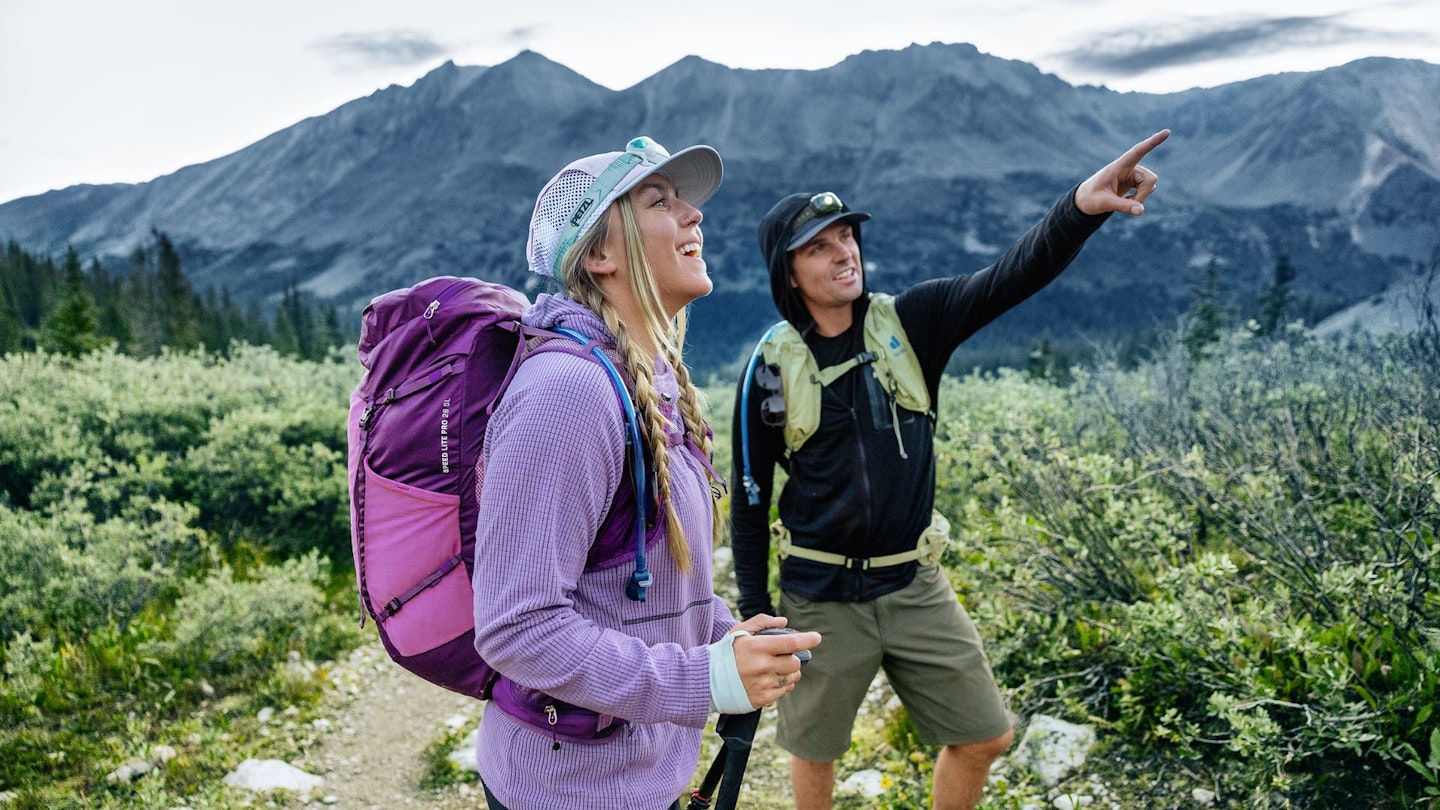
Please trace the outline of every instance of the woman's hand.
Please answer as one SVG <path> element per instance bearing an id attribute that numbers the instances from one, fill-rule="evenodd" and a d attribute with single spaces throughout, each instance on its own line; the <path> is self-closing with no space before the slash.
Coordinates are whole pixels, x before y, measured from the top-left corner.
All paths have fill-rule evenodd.
<path id="1" fill-rule="evenodd" d="M 737 669 L 751 705 L 756 708 L 769 706 L 794 689 L 794 685 L 802 677 L 801 662 L 796 653 L 814 648 L 821 642 L 820 634 L 812 632 L 794 632 L 772 635 L 753 635 L 763 630 L 773 628 L 785 628 L 788 622 L 785 618 L 759 614 L 736 626 L 732 632 L 743 630 L 753 634 L 736 640 L 733 645 Z"/>

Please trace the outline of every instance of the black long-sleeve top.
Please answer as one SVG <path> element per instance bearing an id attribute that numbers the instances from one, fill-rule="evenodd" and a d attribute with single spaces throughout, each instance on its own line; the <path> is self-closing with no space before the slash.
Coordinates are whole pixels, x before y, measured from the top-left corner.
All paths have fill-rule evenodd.
<path id="1" fill-rule="evenodd" d="M 741 616 L 775 612 L 768 589 L 769 515 L 776 463 L 790 476 L 780 496 L 779 515 L 797 545 L 857 557 L 872 557 L 912 550 L 931 519 L 935 490 L 934 425 L 929 415 L 899 409 L 900 435 L 908 458 L 902 458 L 887 394 L 875 379 L 872 364 L 853 369 L 824 389 L 820 425 L 816 433 L 787 460 L 782 429 L 765 426 L 759 417 L 764 390 L 754 384 L 747 413 L 742 413 L 743 374 L 736 397 L 733 430 L 732 542 Z M 1073 188 L 995 264 L 973 274 L 922 282 L 896 295 L 896 310 L 911 345 L 919 358 L 935 409 L 942 373 L 953 351 L 980 328 L 1042 288 L 1060 274 L 1109 215 L 1085 215 L 1075 206 Z M 916 562 L 862 571 L 791 557 L 781 562 L 780 587 L 808 600 L 866 602 L 909 585 L 917 570 Z M 868 301 L 858 301 L 852 326 L 838 337 L 822 337 L 812 329 L 804 336 L 821 369 L 863 352 L 863 321 Z M 760 504 L 750 507 L 740 480 L 743 474 L 740 419 L 748 419 L 751 472 L 760 490 Z"/>

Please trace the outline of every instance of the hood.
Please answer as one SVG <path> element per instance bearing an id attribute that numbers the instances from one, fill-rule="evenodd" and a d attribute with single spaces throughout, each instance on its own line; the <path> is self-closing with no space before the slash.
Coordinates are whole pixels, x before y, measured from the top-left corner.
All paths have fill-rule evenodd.
<path id="1" fill-rule="evenodd" d="M 814 320 L 798 292 L 791 284 L 790 252 L 786 249 L 794 234 L 792 223 L 798 213 L 808 204 L 814 193 L 803 192 L 788 195 L 775 204 L 762 219 L 757 233 L 760 250 L 770 273 L 772 298 L 779 313 L 803 334 L 814 326 Z M 830 222 L 843 219 L 851 222 L 855 239 L 863 260 L 860 223 L 869 218 L 868 214 L 851 210 L 846 207 L 840 215 L 829 217 Z M 868 297 L 868 274 L 862 274 L 862 294 L 856 302 L 857 307 L 863 307 Z"/>
<path id="2" fill-rule="evenodd" d="M 557 327 L 566 327 L 610 347 L 615 346 L 615 339 L 599 316 L 588 308 L 564 296 L 546 293 L 537 296 L 535 302 L 522 316 L 522 321 L 525 325 L 545 329 L 553 329 Z"/>

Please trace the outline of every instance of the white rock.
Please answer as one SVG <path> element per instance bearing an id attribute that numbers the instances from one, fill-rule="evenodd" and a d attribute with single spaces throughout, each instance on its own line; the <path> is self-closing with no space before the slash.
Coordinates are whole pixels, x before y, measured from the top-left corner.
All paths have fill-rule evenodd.
<path id="1" fill-rule="evenodd" d="M 1083 766 L 1089 749 L 1095 742 L 1096 737 L 1093 728 L 1069 723 L 1062 720 L 1044 715 L 1036 715 L 1031 719 L 1024 737 L 1012 757 L 1012 761 L 1036 774 L 1046 786 L 1055 786 L 1068 772 Z"/>
<path id="2" fill-rule="evenodd" d="M 476 748 L 478 733 L 478 728 L 471 732 L 459 746 L 448 755 L 447 759 L 457 765 L 462 772 L 471 773 L 478 771 L 477 753 Z"/>
<path id="3" fill-rule="evenodd" d="M 1196 788 L 1192 790 L 1192 799 L 1198 804 L 1205 806 L 1210 806 L 1214 804 L 1217 798 L 1216 793 L 1210 790 L 1202 788 Z"/>
<path id="4" fill-rule="evenodd" d="M 158 745 L 153 747 L 150 754 L 152 762 L 159 764 L 165 763 L 175 758 L 178 754 L 177 750 L 173 747 L 168 745 Z"/>
<path id="5" fill-rule="evenodd" d="M 267 706 L 259 711 L 256 716 L 257 721 L 263 724 L 269 722 L 274 717 L 276 710 L 272 707 Z"/>
<path id="6" fill-rule="evenodd" d="M 1053 802 L 1053 806 L 1058 810 L 1074 810 L 1091 805 L 1094 801 L 1093 797 L 1086 795 L 1065 794 L 1056 798 Z"/>
<path id="7" fill-rule="evenodd" d="M 869 769 L 855 772 L 840 784 L 840 792 L 854 794 L 869 798 L 876 798 L 885 792 L 883 785 L 883 776 L 878 770 Z"/>
<path id="8" fill-rule="evenodd" d="M 114 771 L 107 775 L 106 780 L 112 782 L 129 783 L 153 770 L 154 766 L 148 761 L 136 759 L 132 759 Z"/>
<path id="9" fill-rule="evenodd" d="M 324 784 L 324 779 L 301 770 L 279 760 L 257 760 L 251 759 L 243 762 L 223 779 L 226 785 L 258 792 L 262 792 L 274 789 L 283 789 L 299 792 L 307 792 L 318 788 Z"/>

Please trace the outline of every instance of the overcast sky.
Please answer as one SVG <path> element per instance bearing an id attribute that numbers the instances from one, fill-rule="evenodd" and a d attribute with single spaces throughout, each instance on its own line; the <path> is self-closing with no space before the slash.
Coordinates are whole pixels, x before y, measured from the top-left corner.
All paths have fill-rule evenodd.
<path id="1" fill-rule="evenodd" d="M 462 65 L 494 65 L 530 48 L 608 87 L 622 90 L 691 53 L 731 67 L 821 69 L 863 50 L 906 48 L 910 43 L 968 42 L 993 55 L 1027 61 L 1074 84 L 1163 93 L 1289 71 L 1312 71 L 1372 55 L 1440 61 L 1440 0 L 1211 0 L 1188 2 L 1117 0 L 833 0 L 827 3 L 748 0 L 683 4 L 603 3 L 592 0 L 407 0 L 0 0 L 0 202 L 78 183 L 140 182 L 237 151 L 275 131 L 392 84 L 408 85 L 448 59 Z"/>

